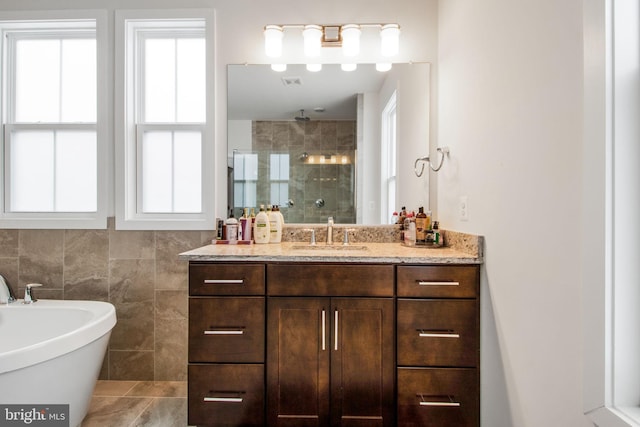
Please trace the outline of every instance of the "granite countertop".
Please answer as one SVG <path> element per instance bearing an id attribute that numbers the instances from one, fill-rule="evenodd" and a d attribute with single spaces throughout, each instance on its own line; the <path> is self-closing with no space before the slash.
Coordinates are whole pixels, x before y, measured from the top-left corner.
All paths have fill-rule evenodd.
<path id="1" fill-rule="evenodd" d="M 424 264 L 481 264 L 483 260 L 482 252 L 483 238 L 479 236 L 447 231 L 445 235 L 447 247 L 433 248 L 415 247 L 405 246 L 399 242 L 375 242 L 365 241 L 353 242 L 350 249 L 344 249 L 341 243 L 335 243 L 331 249 L 327 249 L 325 243 L 319 242 L 316 249 L 308 247 L 308 242 L 294 241 L 285 241 L 280 243 L 264 244 L 214 244 L 205 246 L 179 254 L 180 259 L 191 261 L 254 261 L 263 262 L 268 261 L 283 262 L 337 262 L 360 263 L 401 263 Z"/>

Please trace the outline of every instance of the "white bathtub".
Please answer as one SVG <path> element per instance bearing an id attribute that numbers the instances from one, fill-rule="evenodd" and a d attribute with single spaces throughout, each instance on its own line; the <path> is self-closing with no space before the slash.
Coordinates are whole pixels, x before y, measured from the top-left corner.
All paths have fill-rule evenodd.
<path id="1" fill-rule="evenodd" d="M 116 323 L 115 307 L 109 303 L 93 301 L 40 300 L 27 306 L 20 300 L 12 304 L 0 304 L 0 404 L 69 404 L 69 425 L 74 427 L 80 424 L 88 410 L 93 389 L 101 368 L 111 331 Z"/>

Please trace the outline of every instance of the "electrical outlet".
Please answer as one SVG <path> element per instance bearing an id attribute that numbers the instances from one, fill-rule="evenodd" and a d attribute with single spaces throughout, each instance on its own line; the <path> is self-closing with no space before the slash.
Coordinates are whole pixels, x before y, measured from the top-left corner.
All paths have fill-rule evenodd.
<path id="1" fill-rule="evenodd" d="M 469 211 L 468 200 L 468 196 L 464 195 L 466 196 L 460 196 L 459 201 L 459 217 L 460 221 L 468 221 L 469 219 Z"/>

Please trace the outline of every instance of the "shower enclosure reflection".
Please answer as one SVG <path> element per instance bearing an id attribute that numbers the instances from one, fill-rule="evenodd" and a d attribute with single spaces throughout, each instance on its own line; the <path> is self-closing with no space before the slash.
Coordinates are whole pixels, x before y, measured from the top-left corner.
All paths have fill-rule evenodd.
<path id="1" fill-rule="evenodd" d="M 356 125 L 355 120 L 325 120 L 319 121 L 297 120 L 293 121 L 255 121 L 251 123 L 252 147 L 250 151 L 237 149 L 233 151 L 233 197 L 234 215 L 240 213 L 243 207 L 252 207 L 261 204 L 272 204 L 279 205 L 287 223 L 323 223 L 330 215 L 339 223 L 356 223 L 355 182 Z"/>

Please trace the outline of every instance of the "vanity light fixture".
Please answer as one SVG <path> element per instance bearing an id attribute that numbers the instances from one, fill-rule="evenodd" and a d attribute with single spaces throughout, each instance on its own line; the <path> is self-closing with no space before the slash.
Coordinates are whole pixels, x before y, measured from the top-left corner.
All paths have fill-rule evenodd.
<path id="1" fill-rule="evenodd" d="M 276 58 L 282 56 L 282 42 L 284 34 L 283 31 L 283 27 L 278 25 L 267 25 L 264 30 L 265 44 L 265 52 L 267 56 Z"/>
<path id="2" fill-rule="evenodd" d="M 353 63 L 344 63 L 342 64 L 341 65 L 341 69 L 344 71 L 348 72 L 355 71 L 357 68 L 357 64 Z"/>
<path id="3" fill-rule="evenodd" d="M 322 43 L 323 31 L 323 27 L 318 25 L 305 25 L 303 32 L 302 32 L 304 40 L 304 52 L 306 56 L 311 57 L 315 57 L 320 56 Z"/>
<path id="4" fill-rule="evenodd" d="M 348 57 L 352 57 L 358 55 L 360 50 L 360 37 L 361 33 L 360 26 L 356 24 L 349 24 L 342 26 L 341 32 L 342 38 L 342 51 L 344 56 Z"/>
<path id="5" fill-rule="evenodd" d="M 277 64 L 273 63 L 275 64 L 271 64 L 271 69 L 274 71 L 278 72 L 282 72 L 286 71 L 287 67 L 287 64 Z"/>
<path id="6" fill-rule="evenodd" d="M 304 51 L 305 56 L 312 58 L 321 57 L 322 47 L 341 47 L 344 58 L 354 58 L 358 56 L 360 52 L 361 39 L 363 35 L 363 29 L 372 28 L 378 29 L 380 40 L 380 55 L 386 58 L 396 55 L 399 51 L 399 45 L 400 25 L 395 23 L 385 24 L 357 24 L 352 23 L 339 25 L 295 24 L 277 25 L 268 25 L 264 26 L 265 48 L 265 54 L 273 59 L 282 56 L 282 47 L 285 30 L 296 29 L 302 32 Z M 342 69 L 353 70 L 358 61 L 350 60 L 345 63 Z M 391 67 L 391 62 L 386 62 L 377 66 L 378 71 L 388 71 Z M 318 69 L 319 62 L 315 62 L 311 69 Z M 274 69 L 282 69 L 282 65 L 275 65 Z"/>
<path id="7" fill-rule="evenodd" d="M 394 56 L 398 53 L 399 49 L 399 41 L 400 29 L 398 24 L 387 24 L 383 25 L 380 31 L 381 43 L 381 54 L 386 57 Z"/>
<path id="8" fill-rule="evenodd" d="M 376 63 L 376 70 L 380 72 L 385 72 L 389 71 L 392 67 L 392 64 L 390 63 Z"/>
<path id="9" fill-rule="evenodd" d="M 306 69 L 311 72 L 317 72 L 321 71 L 322 68 L 322 64 L 316 63 L 308 63 L 310 64 L 306 64 Z"/>

